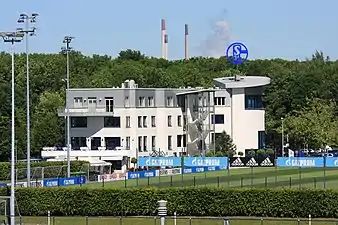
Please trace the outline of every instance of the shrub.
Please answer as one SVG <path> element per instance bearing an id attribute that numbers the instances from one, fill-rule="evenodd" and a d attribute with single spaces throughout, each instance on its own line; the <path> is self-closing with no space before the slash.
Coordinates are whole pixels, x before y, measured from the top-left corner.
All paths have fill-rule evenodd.
<path id="1" fill-rule="evenodd" d="M 47 178 L 53 178 L 64 175 L 66 171 L 67 162 L 50 162 L 43 161 L 39 162 L 31 162 L 32 177 L 33 176 L 40 178 L 41 178 L 42 169 L 37 170 L 34 168 L 45 168 L 44 171 L 44 177 Z M 10 176 L 10 172 L 11 164 L 10 162 L 0 162 L 0 180 L 5 181 L 5 180 L 9 180 Z M 26 178 L 26 169 L 27 163 L 23 162 L 19 162 L 15 164 L 15 165 L 17 173 L 18 180 Z M 83 166 L 89 164 L 88 162 L 84 161 L 71 161 L 71 172 L 77 172 L 83 170 Z M 64 169 L 62 170 L 55 168 L 57 167 L 61 168 L 63 165 Z"/>
<path id="2" fill-rule="evenodd" d="M 178 215 L 187 216 L 248 216 L 291 217 L 306 217 L 310 214 L 314 217 L 327 217 L 336 218 L 338 215 L 338 192 L 330 190 L 313 190 L 281 189 L 233 189 L 211 188 L 188 188 L 156 189 L 150 187 L 146 188 L 124 189 L 110 189 L 64 188 L 25 188 L 17 189 L 16 195 L 17 203 L 20 209 L 22 215 L 31 216 L 45 216 L 50 209 L 52 215 L 59 216 L 95 216 L 138 215 L 155 215 L 158 207 L 157 200 L 168 200 L 168 214 L 172 216 L 175 211 Z"/>

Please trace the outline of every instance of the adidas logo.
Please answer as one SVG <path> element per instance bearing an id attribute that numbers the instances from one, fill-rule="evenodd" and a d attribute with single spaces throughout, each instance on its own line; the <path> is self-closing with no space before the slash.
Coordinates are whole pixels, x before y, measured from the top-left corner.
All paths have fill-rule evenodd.
<path id="1" fill-rule="evenodd" d="M 258 166 L 258 164 L 254 158 L 252 157 L 246 164 L 246 166 L 252 166 L 250 167 L 257 166 Z"/>
<path id="2" fill-rule="evenodd" d="M 265 160 L 264 159 L 260 165 L 261 166 L 273 166 L 273 164 L 268 156 Z"/>
<path id="3" fill-rule="evenodd" d="M 240 160 L 242 159 L 238 158 L 232 162 L 231 165 L 232 166 L 244 166 L 244 163 Z"/>

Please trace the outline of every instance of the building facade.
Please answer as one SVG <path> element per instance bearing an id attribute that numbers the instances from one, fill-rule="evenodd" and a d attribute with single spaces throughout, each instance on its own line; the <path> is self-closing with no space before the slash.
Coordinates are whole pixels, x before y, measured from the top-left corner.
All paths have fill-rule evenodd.
<path id="1" fill-rule="evenodd" d="M 119 88 L 69 89 L 68 100 L 71 122 L 70 120 L 71 154 L 71 159 L 82 159 L 86 157 L 96 158 L 98 160 L 112 161 L 141 156 L 158 155 L 179 156 L 183 154 L 192 155 L 198 153 L 204 153 L 214 148 L 213 144 L 216 136 L 224 131 L 231 136 L 238 150 L 244 153 L 246 149 L 255 149 L 264 147 L 265 113 L 262 101 L 265 86 L 270 83 L 270 79 L 266 77 L 251 76 L 214 78 L 215 87 L 211 89 L 197 88 L 181 88 L 177 89 L 159 88 L 141 88 L 132 80 L 125 81 Z M 44 148 L 41 156 L 46 158 L 57 157 L 65 157 L 66 153 L 65 148 L 58 150 L 54 148 Z M 60 116 L 67 116 L 67 110 L 63 109 L 58 112 Z"/>

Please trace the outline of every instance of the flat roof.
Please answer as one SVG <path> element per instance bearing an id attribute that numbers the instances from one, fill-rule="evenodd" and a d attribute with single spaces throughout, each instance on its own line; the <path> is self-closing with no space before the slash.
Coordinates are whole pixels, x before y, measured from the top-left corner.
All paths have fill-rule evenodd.
<path id="1" fill-rule="evenodd" d="M 201 89 L 199 90 L 195 90 L 187 91 L 176 93 L 177 97 L 179 95 L 185 95 L 194 94 L 206 92 L 213 92 L 217 89 Z"/>
<path id="2" fill-rule="evenodd" d="M 220 87 L 221 88 L 230 88 L 228 89 L 243 88 L 256 87 L 269 85 L 271 81 L 270 78 L 262 76 L 238 76 L 236 77 L 226 77 L 216 78 L 214 79 L 215 85 Z"/>

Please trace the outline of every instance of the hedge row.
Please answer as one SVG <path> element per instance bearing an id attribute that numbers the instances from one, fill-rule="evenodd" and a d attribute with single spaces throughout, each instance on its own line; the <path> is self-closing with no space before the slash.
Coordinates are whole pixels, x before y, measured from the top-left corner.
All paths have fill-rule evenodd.
<path id="1" fill-rule="evenodd" d="M 67 171 L 66 166 L 67 166 L 67 162 L 50 162 L 43 161 L 39 162 L 31 162 L 31 174 L 33 179 L 40 179 L 42 176 L 42 169 L 40 168 L 44 168 L 44 177 L 47 178 L 61 177 L 65 175 Z M 0 179 L 1 181 L 5 181 L 10 179 L 10 173 L 11 163 L 9 162 L 0 162 Z M 27 163 L 23 162 L 19 162 L 14 165 L 16 165 L 17 173 L 18 180 L 25 179 L 26 177 L 26 169 Z M 84 166 L 89 164 L 88 162 L 84 161 L 72 161 L 71 164 L 71 171 L 74 172 L 80 171 L 84 170 Z"/>
<path id="2" fill-rule="evenodd" d="M 49 210 L 53 216 L 105 216 L 128 215 L 155 215 L 157 211 L 157 200 L 168 200 L 168 214 L 172 216 L 175 211 L 178 215 L 185 216 L 241 216 L 286 217 L 306 217 L 310 214 L 314 217 L 338 218 L 338 191 L 326 190 L 266 189 L 233 189 L 211 188 L 149 189 L 98 189 L 76 188 L 24 188 L 16 190 L 16 198 L 21 214 L 29 216 L 45 216 Z"/>

